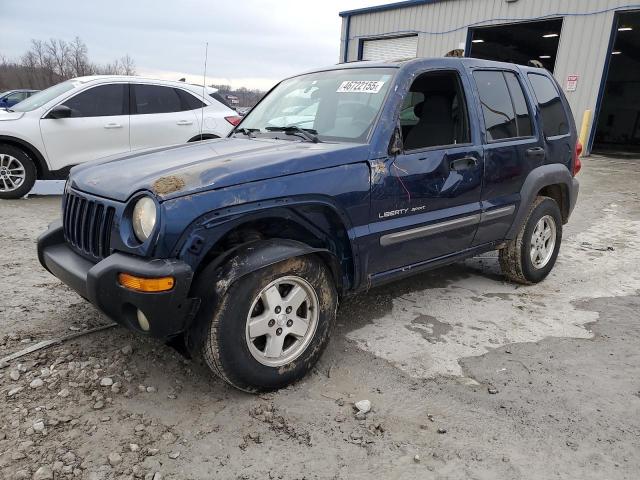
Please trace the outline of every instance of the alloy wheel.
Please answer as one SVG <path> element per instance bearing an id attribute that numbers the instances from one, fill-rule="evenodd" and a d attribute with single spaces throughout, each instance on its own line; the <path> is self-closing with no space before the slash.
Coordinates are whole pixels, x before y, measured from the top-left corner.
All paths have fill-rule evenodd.
<path id="1" fill-rule="evenodd" d="M 254 358 L 263 365 L 274 367 L 282 366 L 290 363 L 303 353 L 313 338 L 317 327 L 319 311 L 319 303 L 317 295 L 314 289 L 305 279 L 297 276 L 285 276 L 271 282 L 253 299 L 246 322 L 246 340 L 249 350 Z"/>
<path id="2" fill-rule="evenodd" d="M 24 182 L 26 178 L 26 171 L 24 165 L 16 158 L 10 155 L 0 153 L 0 192 L 10 192 L 18 189 Z"/>
<path id="3" fill-rule="evenodd" d="M 556 224 L 554 219 L 550 215 L 546 215 L 541 218 L 537 222 L 531 237 L 530 254 L 530 258 L 532 263 L 535 268 L 540 269 L 544 268 L 550 260 L 554 251 L 556 240 Z"/>

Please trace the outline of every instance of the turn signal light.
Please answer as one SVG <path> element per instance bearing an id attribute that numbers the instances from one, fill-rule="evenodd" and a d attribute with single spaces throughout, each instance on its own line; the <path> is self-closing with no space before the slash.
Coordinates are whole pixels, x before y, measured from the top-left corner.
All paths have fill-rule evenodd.
<path id="1" fill-rule="evenodd" d="M 171 277 L 148 278 L 138 277 L 124 273 L 120 273 L 118 276 L 118 281 L 122 286 L 132 290 L 143 292 L 161 292 L 171 290 L 175 283 L 175 279 Z"/>
<path id="2" fill-rule="evenodd" d="M 226 121 L 227 121 L 234 126 L 236 126 L 239 124 L 242 119 L 242 117 L 240 116 L 227 116 L 229 117 L 224 117 Z"/>

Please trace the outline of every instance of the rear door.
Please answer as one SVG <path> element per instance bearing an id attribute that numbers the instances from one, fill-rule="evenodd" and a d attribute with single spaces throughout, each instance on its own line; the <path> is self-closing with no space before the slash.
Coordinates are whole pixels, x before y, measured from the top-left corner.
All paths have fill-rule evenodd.
<path id="1" fill-rule="evenodd" d="M 548 156 L 547 163 L 562 163 L 571 171 L 575 144 L 575 126 L 567 103 L 561 99 L 561 93 L 555 80 L 546 75 L 537 73 L 528 73 L 528 78 L 538 105 L 539 114 L 541 119 L 544 141 Z"/>
<path id="2" fill-rule="evenodd" d="M 130 137 L 132 150 L 184 143 L 198 134 L 199 130 L 198 120 L 194 112 L 183 99 L 178 89 L 168 86 L 145 84 L 133 84 L 132 88 Z"/>
<path id="3" fill-rule="evenodd" d="M 478 245 L 503 239 L 512 223 L 520 197 L 521 188 L 529 172 L 545 162 L 545 151 L 541 137 L 532 120 L 533 107 L 527 99 L 520 74 L 518 70 L 489 70 L 481 69 L 471 72 L 477 88 L 478 102 L 484 124 L 484 152 L 485 164 L 484 183 L 482 191 L 482 218 L 473 244 Z"/>
<path id="4" fill-rule="evenodd" d="M 55 119 L 44 116 L 40 121 L 41 133 L 52 171 L 66 166 L 77 164 L 115 154 L 128 152 L 130 150 L 129 139 L 128 83 L 115 83 L 91 87 L 65 100 L 62 105 L 71 108 L 71 117 Z"/>

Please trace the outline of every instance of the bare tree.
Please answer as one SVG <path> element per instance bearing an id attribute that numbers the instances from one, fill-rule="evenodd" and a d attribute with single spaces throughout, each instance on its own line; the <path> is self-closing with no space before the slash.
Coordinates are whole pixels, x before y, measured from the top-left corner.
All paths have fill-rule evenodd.
<path id="1" fill-rule="evenodd" d="M 73 77 L 89 75 L 96 73 L 109 74 L 135 75 L 135 63 L 131 56 L 127 54 L 111 63 L 101 65 L 92 63 L 89 58 L 87 45 L 77 35 L 71 43 L 61 39 L 51 39 L 47 41 L 32 39 L 30 47 L 17 61 L 12 61 L 0 55 L 0 89 L 19 88 L 30 88 L 41 89 Z"/>
<path id="2" fill-rule="evenodd" d="M 61 39 L 51 39 L 45 44 L 46 51 L 53 65 L 54 73 L 63 78 L 67 77 L 69 61 L 69 53 L 70 49 L 68 43 Z"/>
<path id="3" fill-rule="evenodd" d="M 122 74 L 125 75 L 135 75 L 136 73 L 135 67 L 135 63 L 128 53 L 125 56 L 121 57 L 120 62 L 122 69 Z"/>
<path id="4" fill-rule="evenodd" d="M 77 36 L 76 36 L 73 42 L 69 43 L 69 60 L 72 71 L 75 77 L 90 75 L 93 70 L 88 58 L 88 49 L 85 43 Z"/>

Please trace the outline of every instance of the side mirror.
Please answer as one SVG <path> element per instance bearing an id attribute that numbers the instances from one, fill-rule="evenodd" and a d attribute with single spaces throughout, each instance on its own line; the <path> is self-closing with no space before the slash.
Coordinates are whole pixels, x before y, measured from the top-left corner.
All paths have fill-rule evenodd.
<path id="1" fill-rule="evenodd" d="M 51 110 L 47 116 L 47 118 L 52 119 L 56 119 L 67 118 L 71 117 L 72 111 L 69 107 L 62 105 L 58 105 Z"/>
<path id="2" fill-rule="evenodd" d="M 401 132 L 400 127 L 396 127 L 392 136 L 389 146 L 389 156 L 395 156 L 403 152 L 403 145 L 402 136 Z"/>

